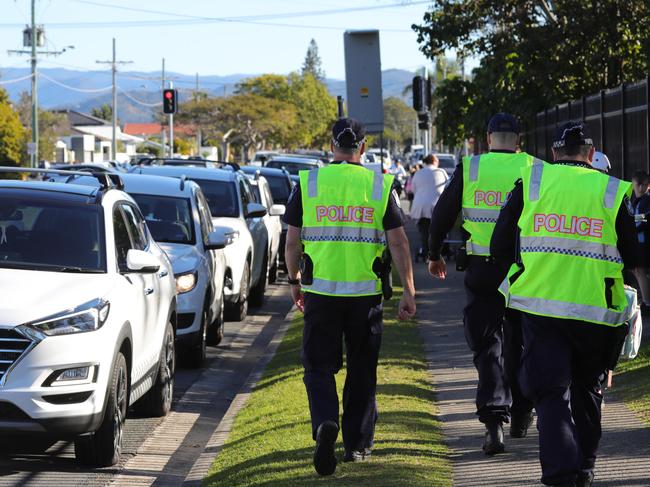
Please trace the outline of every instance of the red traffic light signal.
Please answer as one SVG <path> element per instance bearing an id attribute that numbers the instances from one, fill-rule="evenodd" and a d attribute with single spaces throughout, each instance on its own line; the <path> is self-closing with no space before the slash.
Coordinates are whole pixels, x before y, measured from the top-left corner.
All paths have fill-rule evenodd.
<path id="1" fill-rule="evenodd" d="M 163 112 L 166 114 L 172 114 L 177 113 L 177 89 L 164 89 L 163 92 Z"/>

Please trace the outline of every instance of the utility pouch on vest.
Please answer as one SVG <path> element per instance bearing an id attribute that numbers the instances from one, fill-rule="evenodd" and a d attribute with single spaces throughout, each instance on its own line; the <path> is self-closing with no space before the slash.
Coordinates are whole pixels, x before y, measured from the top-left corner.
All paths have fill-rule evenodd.
<path id="1" fill-rule="evenodd" d="M 392 277 L 392 257 L 389 251 L 385 250 L 381 259 L 376 259 L 373 265 L 373 271 L 381 281 L 383 298 L 386 300 L 390 300 L 393 296 Z"/>
<path id="2" fill-rule="evenodd" d="M 465 244 L 463 244 L 457 249 L 456 254 L 456 270 L 461 272 L 466 270 L 468 262 L 468 257 Z"/>
<path id="3" fill-rule="evenodd" d="M 311 259 L 308 254 L 303 253 L 301 257 L 300 265 L 301 277 L 301 282 L 308 286 L 313 284 L 313 263 Z"/>

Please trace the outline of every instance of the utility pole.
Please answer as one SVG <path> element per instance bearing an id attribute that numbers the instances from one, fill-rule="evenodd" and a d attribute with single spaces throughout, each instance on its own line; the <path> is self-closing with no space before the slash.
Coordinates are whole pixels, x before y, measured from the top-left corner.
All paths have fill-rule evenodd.
<path id="1" fill-rule="evenodd" d="M 129 64 L 133 61 L 117 61 L 116 56 L 116 41 L 114 37 L 112 40 L 112 61 L 95 61 L 99 64 L 110 64 L 112 72 L 112 131 L 111 154 L 111 159 L 116 159 L 117 155 L 117 65 Z"/>
<path id="2" fill-rule="evenodd" d="M 201 129 L 200 125 L 199 120 L 195 120 L 196 128 L 196 132 L 197 156 L 201 156 L 201 142 L 202 138 Z M 199 73 L 196 73 L 196 77 L 195 88 L 194 96 L 195 104 L 198 103 L 199 95 Z"/>
<path id="3" fill-rule="evenodd" d="M 161 139 L 162 145 L 162 151 L 163 157 L 166 153 L 166 129 L 163 121 L 162 123 L 161 121 L 162 135 Z M 161 93 L 164 91 L 165 87 L 165 58 L 162 58 L 162 69 L 161 76 L 162 80 Z"/>
<path id="4" fill-rule="evenodd" d="M 13 54 L 26 55 L 30 56 L 31 72 L 31 124 L 32 140 L 28 147 L 28 151 L 30 155 L 30 167 L 37 167 L 38 161 L 39 144 L 38 103 L 38 79 L 37 62 L 39 54 L 50 56 L 57 56 L 65 52 L 69 49 L 73 49 L 75 46 L 67 46 L 59 51 L 38 51 L 38 47 L 44 47 L 45 32 L 43 26 L 36 25 L 36 0 L 31 0 L 31 24 L 27 26 L 23 31 L 23 47 L 28 47 L 31 49 L 17 50 L 8 50 L 8 54 Z"/>

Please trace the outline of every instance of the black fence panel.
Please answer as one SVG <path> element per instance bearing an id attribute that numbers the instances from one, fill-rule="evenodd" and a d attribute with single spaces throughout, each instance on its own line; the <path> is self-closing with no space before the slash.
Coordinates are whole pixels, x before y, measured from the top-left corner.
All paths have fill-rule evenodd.
<path id="1" fill-rule="evenodd" d="M 635 83 L 625 84 L 613 89 L 609 89 L 549 108 L 536 114 L 533 123 L 527 125 L 526 142 L 526 150 L 544 160 L 552 160 L 551 145 L 555 136 L 556 127 L 568 121 L 577 120 L 585 122 L 589 127 L 596 149 L 605 153 L 612 164 L 611 174 L 630 180 L 634 172 L 641 170 L 650 171 L 650 85 L 647 79 Z"/>

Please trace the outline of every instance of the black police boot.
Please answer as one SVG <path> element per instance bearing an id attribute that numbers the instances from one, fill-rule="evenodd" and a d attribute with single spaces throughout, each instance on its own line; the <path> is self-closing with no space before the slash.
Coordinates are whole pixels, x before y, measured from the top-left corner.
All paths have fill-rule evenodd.
<path id="1" fill-rule="evenodd" d="M 314 466 L 317 473 L 322 476 L 332 475 L 336 471 L 337 461 L 334 447 L 338 435 L 339 427 L 334 421 L 325 421 L 318 426 L 316 437 L 316 446 L 314 451 L 313 460 Z"/>
<path id="2" fill-rule="evenodd" d="M 505 452 L 504 436 L 503 427 L 501 422 L 494 422 L 485 424 L 486 428 L 485 439 L 482 448 L 486 455 L 493 455 Z"/>
<path id="3" fill-rule="evenodd" d="M 523 438 L 527 436 L 528 429 L 532 424 L 534 417 L 532 410 L 531 412 L 520 415 L 514 415 L 511 417 L 510 430 L 510 436 L 513 438 Z"/>
<path id="4" fill-rule="evenodd" d="M 364 461 L 370 458 L 372 453 L 371 449 L 365 448 L 361 450 L 348 450 L 346 449 L 344 454 L 343 461 L 346 462 L 359 462 Z"/>
<path id="5" fill-rule="evenodd" d="M 577 487 L 591 487 L 592 484 L 594 479 L 594 473 L 591 471 L 587 472 L 580 472 L 577 477 L 576 486 Z"/>

